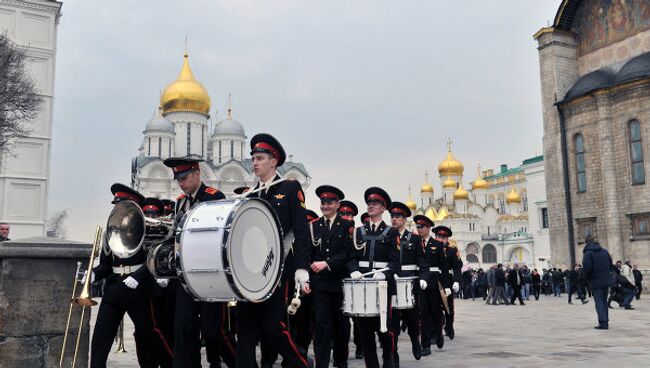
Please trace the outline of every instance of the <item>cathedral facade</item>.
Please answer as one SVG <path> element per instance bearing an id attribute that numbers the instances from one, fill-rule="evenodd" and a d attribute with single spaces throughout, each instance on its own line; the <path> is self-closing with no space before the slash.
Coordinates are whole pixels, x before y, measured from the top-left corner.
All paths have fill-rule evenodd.
<path id="1" fill-rule="evenodd" d="M 560 4 L 552 26 L 543 28 L 535 34 L 539 52 L 544 127 L 544 151 L 551 241 L 554 259 L 564 263 L 581 261 L 585 235 L 592 234 L 610 252 L 614 260 L 630 260 L 646 271 L 650 266 L 650 190 L 646 177 L 649 168 L 644 155 L 650 151 L 650 18 L 650 3 L 646 0 L 607 1 L 601 0 L 564 0 Z"/>
<path id="2" fill-rule="evenodd" d="M 452 228 L 453 236 L 464 262 L 476 268 L 481 267 L 485 268 L 497 263 L 510 264 L 514 263 L 525 264 L 532 268 L 542 269 L 550 266 L 550 251 L 548 239 L 548 222 L 545 195 L 543 155 L 523 161 L 522 165 L 512 169 L 503 164 L 499 171 L 491 170 L 482 171 L 478 168 L 475 179 L 466 187 L 464 183 L 464 165 L 453 156 L 450 143 L 447 156 L 438 166 L 440 185 L 440 195 L 435 195 L 434 186 L 429 183 L 428 174 L 420 190 L 419 205 L 410 196 L 407 204 L 414 213 L 427 216 L 437 225 L 444 225 Z"/>
<path id="3" fill-rule="evenodd" d="M 205 184 L 219 189 L 227 195 L 232 195 L 234 189 L 244 186 L 253 186 L 257 181 L 252 169 L 249 146 L 243 125 L 233 118 L 232 106 L 229 99 L 226 118 L 217 122 L 211 129 L 211 99 L 206 89 L 194 76 L 189 63 L 189 55 L 185 53 L 181 70 L 177 79 L 165 88 L 160 99 L 160 105 L 147 123 L 143 132 L 143 140 L 137 156 L 132 159 L 132 186 L 146 196 L 167 199 L 175 199 L 181 192 L 169 168 L 163 164 L 163 160 L 169 157 L 183 157 L 187 156 L 202 158 L 201 169 L 202 180 Z M 304 189 L 308 188 L 311 179 L 303 164 L 294 161 L 292 155 L 288 155 L 286 162 L 277 170 L 282 177 L 299 181 Z"/>

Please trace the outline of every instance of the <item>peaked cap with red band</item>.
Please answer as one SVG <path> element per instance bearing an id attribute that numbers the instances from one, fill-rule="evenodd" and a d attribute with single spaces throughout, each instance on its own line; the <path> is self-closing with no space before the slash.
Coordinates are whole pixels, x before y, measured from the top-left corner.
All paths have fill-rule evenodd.
<path id="1" fill-rule="evenodd" d="M 175 206 L 175 202 L 171 200 L 165 199 L 162 200 L 162 201 L 164 205 L 164 211 L 163 215 L 168 215 L 174 212 Z"/>
<path id="2" fill-rule="evenodd" d="M 165 206 L 162 200 L 161 200 L 157 198 L 150 197 L 145 199 L 142 205 L 142 209 L 145 214 L 151 211 L 155 211 L 159 216 L 163 215 Z"/>
<path id="3" fill-rule="evenodd" d="M 269 134 L 261 133 L 256 135 L 252 138 L 250 143 L 251 149 L 251 156 L 255 153 L 267 153 L 272 155 L 278 162 L 277 167 L 281 166 L 285 162 L 286 154 L 282 146 L 279 141 Z"/>
<path id="4" fill-rule="evenodd" d="M 315 211 L 307 209 L 306 212 L 306 217 L 308 222 L 311 222 L 318 219 L 319 217 Z"/>
<path id="5" fill-rule="evenodd" d="M 366 212 L 362 214 L 360 218 L 362 223 L 364 223 L 368 222 L 370 217 L 368 213 Z"/>
<path id="6" fill-rule="evenodd" d="M 392 203 L 391 199 L 387 192 L 382 189 L 378 187 L 371 187 L 366 190 L 364 194 L 365 201 L 367 204 L 372 201 L 378 201 L 383 203 L 386 208 L 390 208 Z"/>
<path id="7" fill-rule="evenodd" d="M 352 202 L 347 200 L 339 201 L 340 205 L 340 206 L 338 210 L 338 213 L 343 215 L 348 214 L 354 216 L 358 215 L 358 209 L 356 205 Z"/>
<path id="8" fill-rule="evenodd" d="M 119 183 L 114 183 L 110 189 L 114 197 L 113 201 L 111 203 L 115 204 L 116 203 L 127 200 L 130 200 L 141 206 L 145 198 L 144 196 L 135 190 L 123 184 Z"/>
<path id="9" fill-rule="evenodd" d="M 427 217 L 423 215 L 417 215 L 413 217 L 413 221 L 418 225 L 424 225 L 422 226 L 432 227 L 435 225 L 433 221 Z"/>
<path id="10" fill-rule="evenodd" d="M 174 179 L 181 179 L 188 175 L 192 171 L 200 169 L 199 164 L 204 159 L 189 157 L 177 157 L 173 158 L 168 158 L 163 161 L 164 164 L 172 169 L 174 175 Z"/>
<path id="11" fill-rule="evenodd" d="M 410 210 L 404 203 L 400 202 L 393 202 L 392 205 L 389 210 L 390 214 L 393 215 L 393 214 L 400 215 L 404 217 L 409 217 L 411 216 L 411 212 Z"/>
<path id="12" fill-rule="evenodd" d="M 235 188 L 233 192 L 236 194 L 240 195 L 250 190 L 250 187 L 246 186 L 242 186 L 242 187 Z"/>
<path id="13" fill-rule="evenodd" d="M 446 237 L 450 237 L 453 235 L 452 231 L 449 227 L 443 226 L 437 226 L 431 231 L 437 235 L 443 236 Z"/>
<path id="14" fill-rule="evenodd" d="M 345 197 L 343 192 L 339 189 L 333 186 L 329 185 L 323 185 L 316 188 L 315 193 L 319 197 L 321 201 L 340 201 Z"/>

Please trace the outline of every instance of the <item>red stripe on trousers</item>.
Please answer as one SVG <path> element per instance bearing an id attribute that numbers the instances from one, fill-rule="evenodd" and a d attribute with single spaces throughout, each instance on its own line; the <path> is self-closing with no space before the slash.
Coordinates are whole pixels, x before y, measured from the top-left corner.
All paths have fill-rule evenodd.
<path id="1" fill-rule="evenodd" d="M 172 359 L 174 355 L 172 350 L 169 346 L 162 333 L 157 327 L 157 323 L 154 317 L 154 309 L 153 304 L 151 299 L 149 299 L 150 304 L 151 320 L 152 318 L 153 327 L 153 331 L 157 333 L 161 340 L 165 349 Z"/>

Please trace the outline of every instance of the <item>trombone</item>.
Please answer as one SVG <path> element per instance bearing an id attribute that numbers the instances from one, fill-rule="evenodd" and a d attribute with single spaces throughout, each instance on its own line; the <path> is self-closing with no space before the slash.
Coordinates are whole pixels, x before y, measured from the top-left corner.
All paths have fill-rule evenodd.
<path id="1" fill-rule="evenodd" d="M 78 282 L 80 282 L 79 278 L 80 272 L 81 262 L 78 262 L 73 283 L 73 289 L 65 331 L 61 352 L 59 367 L 62 368 L 67 342 L 67 338 L 69 331 L 72 312 L 75 304 L 82 307 L 79 325 L 76 338 L 72 367 L 75 368 L 81 336 L 82 329 L 86 308 L 87 307 L 97 306 L 97 302 L 93 300 L 90 294 L 90 287 L 92 275 L 92 268 L 96 257 L 99 251 L 101 245 L 102 227 L 97 226 L 94 242 L 91 252 L 85 279 L 82 290 L 79 296 L 75 297 Z"/>

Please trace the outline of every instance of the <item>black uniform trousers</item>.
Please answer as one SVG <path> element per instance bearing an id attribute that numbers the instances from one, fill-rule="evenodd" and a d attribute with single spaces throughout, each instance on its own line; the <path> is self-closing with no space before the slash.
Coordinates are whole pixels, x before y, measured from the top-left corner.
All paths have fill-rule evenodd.
<path id="1" fill-rule="evenodd" d="M 349 317 L 343 315 L 342 309 L 344 296 L 342 290 L 338 292 L 333 292 L 321 290 L 313 290 L 311 294 L 313 299 L 313 308 L 314 320 L 316 325 L 314 337 L 314 348 L 316 360 L 316 367 L 329 367 L 330 357 L 330 353 L 333 348 L 333 361 L 342 367 L 347 361 L 350 327 Z"/>
<path id="2" fill-rule="evenodd" d="M 173 346 L 174 314 L 177 280 L 170 280 L 168 286 L 160 289 L 159 295 L 155 296 L 149 302 L 151 316 L 152 314 L 153 332 L 159 342 L 154 347 L 154 367 L 169 368 L 173 367 Z M 142 345 L 140 335 L 134 334 L 136 345 L 136 352 L 138 357 L 142 356 L 144 353 L 140 347 Z"/>
<path id="3" fill-rule="evenodd" d="M 101 368 L 106 367 L 106 362 L 115 338 L 117 331 L 126 312 L 135 325 L 135 331 L 138 336 L 137 341 L 139 345 L 137 349 L 142 353 L 138 355 L 139 366 L 147 368 L 155 366 L 155 354 L 156 336 L 154 336 L 150 299 L 142 290 L 143 285 L 135 289 L 130 289 L 121 281 L 128 276 L 114 278 L 106 283 L 102 300 L 97 315 L 91 346 L 91 368 Z"/>
<path id="4" fill-rule="evenodd" d="M 421 336 L 423 348 L 431 347 L 432 336 L 442 336 L 442 327 L 443 311 L 442 300 L 437 285 L 431 285 L 425 290 L 421 291 L 420 296 L 422 321 L 423 325 L 422 338 Z"/>
<path id="5" fill-rule="evenodd" d="M 409 309 L 393 310 L 393 322 L 391 325 L 391 329 L 397 342 L 397 340 L 401 332 L 401 322 L 403 321 L 407 327 L 407 332 L 410 338 L 412 344 L 420 344 L 420 339 L 422 326 L 420 304 L 420 292 L 414 288 L 415 298 L 414 308 Z M 398 352 L 398 344 L 395 344 L 395 351 Z"/>
<path id="6" fill-rule="evenodd" d="M 289 329 L 292 337 L 297 346 L 306 352 L 311 344 L 314 331 L 312 317 L 313 299 L 312 294 L 307 295 L 301 294 L 301 305 L 295 315 L 287 315 Z M 292 279 L 288 281 L 287 297 L 285 299 L 285 304 L 288 305 L 293 297 L 293 293 L 295 290 L 295 283 Z"/>
<path id="7" fill-rule="evenodd" d="M 380 317 L 357 317 L 356 319 L 359 331 L 363 356 L 366 368 L 379 368 L 380 366 L 377 355 L 376 346 L 375 334 L 378 335 L 380 344 L 382 349 L 382 357 L 384 361 L 393 359 L 394 349 L 396 342 L 395 336 L 391 329 L 392 321 L 394 316 L 394 312 L 391 306 L 391 297 L 389 294 L 388 303 L 388 308 L 387 323 L 388 331 L 384 333 L 380 332 Z"/>
<path id="8" fill-rule="evenodd" d="M 223 339 L 222 332 L 222 314 L 225 303 L 218 303 L 200 302 L 196 301 L 179 284 L 176 295 L 175 324 L 174 333 L 175 337 L 174 344 L 174 368 L 188 368 L 201 367 L 201 339 L 205 342 L 207 360 L 212 365 L 218 365 L 220 361 L 219 356 L 228 353 L 224 362 L 229 366 L 234 366 L 234 343 Z"/>
<path id="9" fill-rule="evenodd" d="M 264 356 L 271 357 L 278 353 L 283 356 L 283 365 L 290 367 L 308 367 L 307 357 L 301 352 L 291 336 L 284 321 L 284 315 L 286 311 L 285 299 L 287 284 L 282 282 L 276 289 L 270 298 L 263 302 L 259 303 L 246 302 L 238 303 L 237 312 L 237 327 L 238 339 L 236 352 L 237 356 L 237 368 L 248 368 L 257 367 L 255 349 L 258 339 L 263 342 Z"/>
<path id="10" fill-rule="evenodd" d="M 454 291 L 453 293 L 453 290 L 451 294 L 447 296 L 447 301 L 449 309 L 448 313 L 443 307 L 444 316 L 445 314 L 445 328 L 449 328 L 453 327 L 453 324 L 455 316 L 455 312 L 454 301 L 456 297 Z"/>

